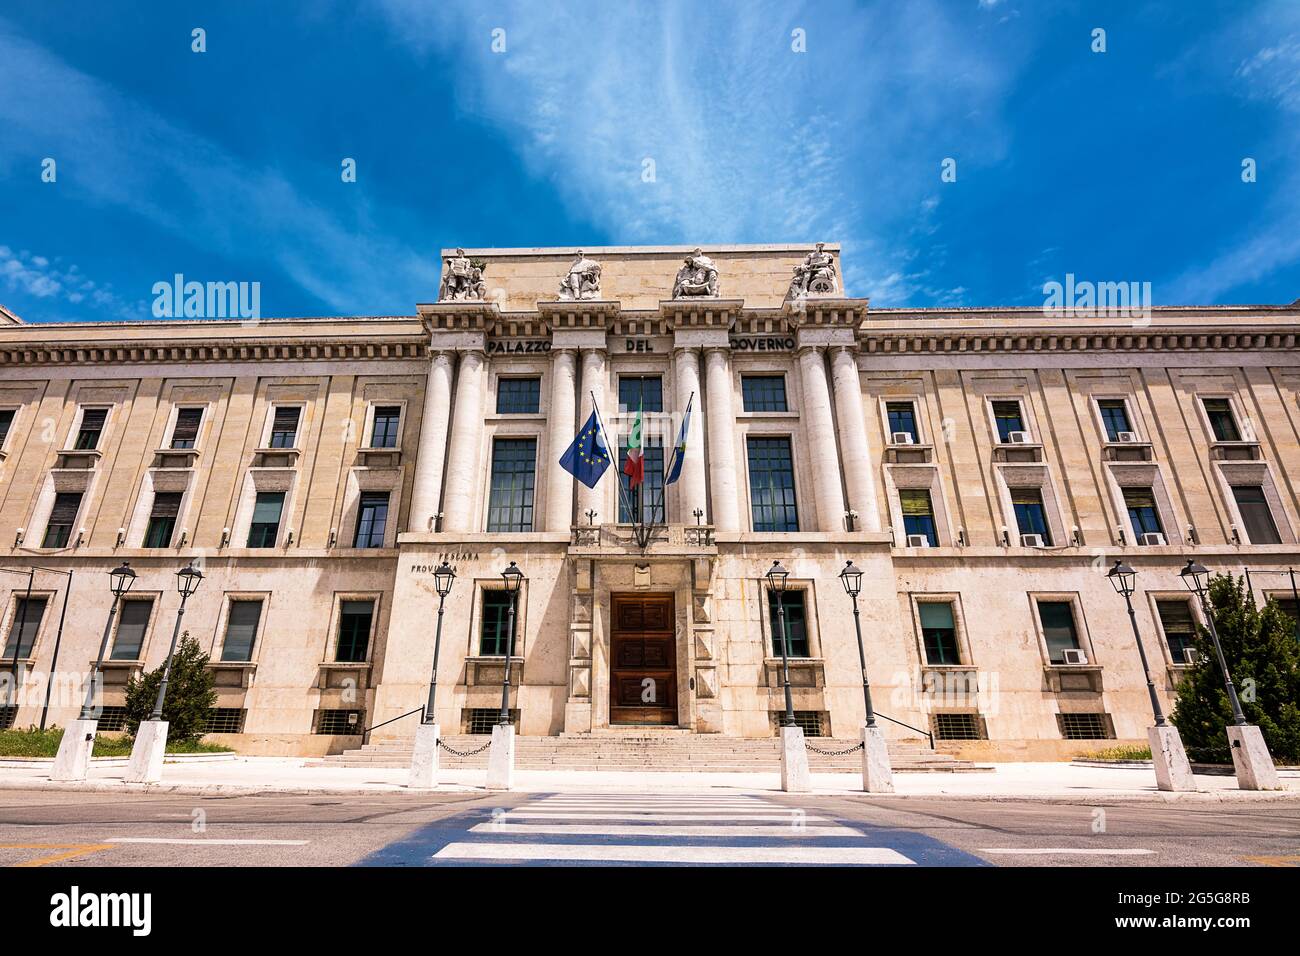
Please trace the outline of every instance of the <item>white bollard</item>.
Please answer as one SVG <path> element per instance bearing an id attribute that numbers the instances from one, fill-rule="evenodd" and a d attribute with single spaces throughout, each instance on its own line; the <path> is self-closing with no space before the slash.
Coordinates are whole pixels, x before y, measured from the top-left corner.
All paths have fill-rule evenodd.
<path id="1" fill-rule="evenodd" d="M 159 720 L 145 720 L 139 724 L 125 777 L 125 783 L 156 783 L 160 781 L 166 748 L 168 731 L 168 722 Z"/>
<path id="2" fill-rule="evenodd" d="M 1158 789 L 1164 791 L 1197 791 L 1197 786 L 1180 735 L 1176 727 L 1172 723 L 1148 728 L 1148 738 L 1153 760 Z"/>
<path id="3" fill-rule="evenodd" d="M 1239 788 L 1245 790 L 1278 790 L 1283 789 L 1273 761 L 1258 726 L 1248 725 L 1231 725 L 1227 727 L 1227 734 Z"/>
<path id="4" fill-rule="evenodd" d="M 408 786 L 412 789 L 432 789 L 436 787 L 439 763 L 439 749 L 440 727 L 437 723 L 426 724 L 422 723 L 417 726 Z"/>
<path id="5" fill-rule="evenodd" d="M 894 793 L 891 764 L 887 744 L 882 729 L 878 726 L 863 726 L 863 791 L 873 793 Z"/>
<path id="6" fill-rule="evenodd" d="M 811 790 L 811 778 L 803 730 L 797 726 L 782 726 L 780 730 L 781 748 L 781 790 L 789 792 L 807 792 Z"/>
<path id="7" fill-rule="evenodd" d="M 485 788 L 493 790 L 510 790 L 513 786 L 515 745 L 515 729 L 513 725 L 498 724 L 493 728 Z"/>
<path id="8" fill-rule="evenodd" d="M 55 781 L 74 781 L 86 779 L 97 730 L 97 719 L 82 720 L 77 718 L 66 728 L 54 762 L 50 780 Z"/>

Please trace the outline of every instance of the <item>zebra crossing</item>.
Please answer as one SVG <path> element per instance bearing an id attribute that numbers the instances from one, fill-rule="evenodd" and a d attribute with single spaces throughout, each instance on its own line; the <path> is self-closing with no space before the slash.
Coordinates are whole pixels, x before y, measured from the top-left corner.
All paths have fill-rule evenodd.
<path id="1" fill-rule="evenodd" d="M 442 820 L 367 858 L 362 865 L 449 866 L 505 865 L 556 866 L 611 865 L 856 866 L 981 865 L 980 860 L 910 831 L 850 826 L 812 808 L 790 807 L 756 795 L 737 794 L 615 793 L 565 793 L 539 796 L 512 807 L 477 811 L 453 821 Z"/>

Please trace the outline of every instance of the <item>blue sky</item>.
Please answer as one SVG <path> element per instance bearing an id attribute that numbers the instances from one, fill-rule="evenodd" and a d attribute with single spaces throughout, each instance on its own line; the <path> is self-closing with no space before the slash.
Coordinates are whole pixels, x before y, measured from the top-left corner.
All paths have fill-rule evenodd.
<path id="1" fill-rule="evenodd" d="M 15 0 L 0 10 L 0 301 L 29 321 L 149 318 L 153 284 L 179 273 L 199 281 L 260 281 L 263 316 L 408 314 L 436 296 L 440 247 L 841 241 L 847 290 L 881 307 L 1041 305 L 1045 280 L 1151 281 L 1154 304 L 1288 303 L 1300 296 L 1300 2 L 1045 2 L 1041 0 L 911 0 L 907 2 L 503 3 L 404 0 L 110 3 Z M 207 52 L 191 52 L 192 28 L 205 29 Z M 341 181 L 343 158 L 356 159 L 357 182 Z M 940 181 L 944 159 L 956 160 L 956 182 Z M 1257 182 L 1241 181 L 1246 157 L 1257 162 Z M 56 160 L 57 181 L 42 182 L 44 158 Z M 1105 29 L 1105 53 L 1092 52 L 1096 28 Z M 505 51 L 493 51 L 494 30 L 504 30 Z"/>

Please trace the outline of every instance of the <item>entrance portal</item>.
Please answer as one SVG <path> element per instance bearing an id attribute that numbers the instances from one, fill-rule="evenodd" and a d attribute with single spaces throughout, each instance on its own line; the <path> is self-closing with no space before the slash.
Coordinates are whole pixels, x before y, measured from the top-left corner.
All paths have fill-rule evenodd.
<path id="1" fill-rule="evenodd" d="M 611 594 L 612 618 L 611 637 L 610 724 L 645 724 L 660 725 L 677 724 L 675 615 L 673 593 Z"/>

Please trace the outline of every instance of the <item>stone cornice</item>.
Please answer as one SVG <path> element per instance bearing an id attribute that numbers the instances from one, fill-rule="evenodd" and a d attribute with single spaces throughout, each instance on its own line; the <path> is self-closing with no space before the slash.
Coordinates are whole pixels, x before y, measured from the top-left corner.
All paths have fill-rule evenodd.
<path id="1" fill-rule="evenodd" d="M 700 297 L 665 300 L 660 301 L 659 315 L 664 319 L 668 330 L 720 328 L 729 329 L 744 308 L 744 300 Z"/>
<path id="2" fill-rule="evenodd" d="M 0 344 L 0 366 L 129 364 L 222 363 L 257 361 L 327 361 L 402 359 L 418 359 L 427 355 L 427 342 L 422 338 L 384 341 L 347 341 L 335 339 L 272 341 L 261 340 L 218 343 L 172 342 L 116 344 L 99 341 L 75 342 L 29 347 Z"/>
<path id="3" fill-rule="evenodd" d="M 1063 330 L 1059 333 L 1025 333 L 972 330 L 885 330 L 859 329 L 857 337 L 861 352 L 868 354 L 1006 353 L 1166 351 L 1205 351 L 1255 349 L 1295 349 L 1300 327 L 1285 330 L 1246 327 L 1238 330 L 1212 332 L 1199 329 L 1152 329 L 1124 332 L 1096 332 Z"/>

